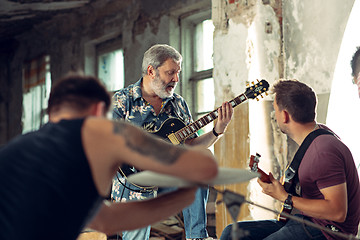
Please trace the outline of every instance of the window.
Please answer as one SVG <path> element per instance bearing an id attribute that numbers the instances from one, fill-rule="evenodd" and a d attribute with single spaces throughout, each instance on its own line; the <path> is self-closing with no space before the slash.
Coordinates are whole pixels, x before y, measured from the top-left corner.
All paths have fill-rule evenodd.
<path id="1" fill-rule="evenodd" d="M 50 64 L 50 58 L 47 54 L 38 58 L 32 60 L 28 62 L 24 63 L 23 72 L 23 116 L 22 114 L 23 133 L 24 133 L 36 130 L 48 121 L 48 116 L 46 113 L 47 106 L 47 102 L 49 97 L 51 85 Z"/>
<path id="2" fill-rule="evenodd" d="M 214 26 L 210 18 L 210 14 L 209 10 L 186 17 L 181 20 L 181 25 L 182 41 L 181 46 L 183 58 L 182 87 L 182 94 L 188 101 L 194 120 L 196 120 L 214 110 L 215 106 L 214 87 L 214 82 L 212 77 L 213 65 L 213 38 Z M 209 124 L 199 130 L 199 134 L 206 132 L 211 131 L 213 124 Z"/>
<path id="3" fill-rule="evenodd" d="M 98 77 L 103 81 L 105 85 L 108 90 L 113 92 L 120 89 L 124 87 L 124 67 L 123 50 L 119 49 L 117 50 L 102 54 L 98 57 Z"/>
<path id="4" fill-rule="evenodd" d="M 123 50 L 120 45 L 121 41 L 120 36 L 119 38 L 111 39 L 96 45 L 97 72 L 97 76 L 102 80 L 106 87 L 109 92 L 114 92 L 124 87 L 124 57 Z"/>

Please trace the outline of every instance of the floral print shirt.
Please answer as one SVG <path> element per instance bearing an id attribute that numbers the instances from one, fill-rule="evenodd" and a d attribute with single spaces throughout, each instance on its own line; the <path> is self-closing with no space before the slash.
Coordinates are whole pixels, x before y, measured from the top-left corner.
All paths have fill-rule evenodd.
<path id="1" fill-rule="evenodd" d="M 192 117 L 188 106 L 184 99 L 178 94 L 174 93 L 172 97 L 164 99 L 159 114 L 157 115 L 152 105 L 147 102 L 142 96 L 141 86 L 142 78 L 139 81 L 124 88 L 115 93 L 113 97 L 113 119 L 122 119 L 140 127 L 141 127 L 150 132 L 155 132 L 159 130 L 164 121 L 170 118 L 180 118 L 186 126 L 192 122 Z M 139 200 L 147 198 L 146 194 L 132 191 L 125 189 L 119 181 L 126 185 L 125 179 L 119 174 L 113 179 L 112 199 L 116 201 L 126 201 L 126 199 L 133 200 Z M 190 137 L 191 138 L 198 137 L 197 132 Z"/>

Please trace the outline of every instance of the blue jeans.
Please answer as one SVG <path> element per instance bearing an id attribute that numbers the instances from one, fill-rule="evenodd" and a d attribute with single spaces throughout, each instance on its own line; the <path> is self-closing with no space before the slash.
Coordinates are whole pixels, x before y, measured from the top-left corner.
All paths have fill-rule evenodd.
<path id="1" fill-rule="evenodd" d="M 237 235 L 238 239 L 245 240 L 304 240 L 308 239 L 317 240 L 326 240 L 326 238 L 320 230 L 298 222 L 294 220 L 290 219 L 286 224 L 282 222 L 275 220 L 246 221 L 238 222 L 237 225 L 241 235 L 242 232 L 246 236 L 241 236 Z M 220 240 L 232 240 L 232 223 L 223 230 Z M 294 216 L 296 216 L 308 220 L 305 216 L 298 214 Z"/>
<path id="2" fill-rule="evenodd" d="M 182 211 L 184 219 L 184 222 L 186 238 L 204 238 L 208 237 L 208 233 L 206 228 L 207 224 L 206 206 L 208 198 L 209 192 L 209 188 L 199 188 L 196 193 L 195 199 L 193 203 Z"/>
<path id="3" fill-rule="evenodd" d="M 194 203 L 183 210 L 184 222 L 186 238 L 204 238 L 209 236 L 206 229 L 207 222 L 206 205 L 208 198 L 209 188 L 199 188 L 196 193 Z M 123 201 L 128 201 L 141 200 L 154 197 L 154 192 L 138 193 L 130 190 L 124 187 L 119 183 L 117 178 L 114 178 L 113 184 L 112 197 L 116 202 Z M 149 240 L 151 226 L 131 231 L 122 231 L 122 240 Z M 169 192 L 174 190 L 177 188 L 163 188 L 158 190 L 158 194 Z M 119 180 L 120 178 L 124 184 L 132 189 L 140 189 L 135 187 L 122 179 L 118 173 Z"/>

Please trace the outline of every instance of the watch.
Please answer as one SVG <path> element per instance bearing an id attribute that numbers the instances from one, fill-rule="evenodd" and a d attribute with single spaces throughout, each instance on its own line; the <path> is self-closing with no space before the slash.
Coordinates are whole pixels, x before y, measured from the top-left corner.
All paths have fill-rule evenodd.
<path id="1" fill-rule="evenodd" d="M 291 209 L 293 207 L 293 203 L 292 198 L 293 195 L 289 193 L 287 198 L 284 202 L 284 204 L 286 204 L 290 206 L 291 206 Z"/>

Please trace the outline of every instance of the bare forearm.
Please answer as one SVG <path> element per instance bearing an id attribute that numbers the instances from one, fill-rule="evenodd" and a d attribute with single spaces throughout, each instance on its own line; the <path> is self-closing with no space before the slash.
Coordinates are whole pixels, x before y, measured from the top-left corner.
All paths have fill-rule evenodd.
<path id="1" fill-rule="evenodd" d="M 342 222 L 345 220 L 346 214 L 346 209 L 338 205 L 334 204 L 331 203 L 331 201 L 322 199 L 308 199 L 297 197 L 293 197 L 293 203 L 294 207 L 303 212 L 307 215 L 316 218 L 320 219 L 324 219 L 338 222 Z"/>
<path id="2" fill-rule="evenodd" d="M 186 142 L 188 144 L 194 146 L 203 146 L 207 148 L 214 144 L 219 138 L 220 137 L 216 137 L 212 132 L 208 132 L 196 138 L 190 140 Z"/>
<path id="3" fill-rule="evenodd" d="M 147 226 L 148 225 L 159 221 L 167 217 L 175 214 L 181 211 L 185 207 L 191 204 L 194 199 L 196 188 L 190 189 L 181 189 L 171 193 L 160 196 L 156 198 L 137 202 L 116 203 L 112 203 L 109 205 L 104 205 L 100 211 L 90 224 L 89 227 L 95 230 L 109 234 L 113 234 L 125 230 L 131 230 Z"/>
<path id="4" fill-rule="evenodd" d="M 322 189 L 320 190 L 325 199 L 310 199 L 299 197 L 293 197 L 292 199 L 294 207 L 308 215 L 315 218 L 324 219 L 340 222 L 342 222 L 345 220 L 347 213 L 347 198 L 346 183 L 341 184 Z M 258 182 L 262 188 L 264 193 L 280 201 L 284 202 L 288 194 L 278 180 L 274 179 L 273 175 L 270 172 L 269 176 L 271 181 L 271 184 L 263 182 L 258 178 Z"/>

